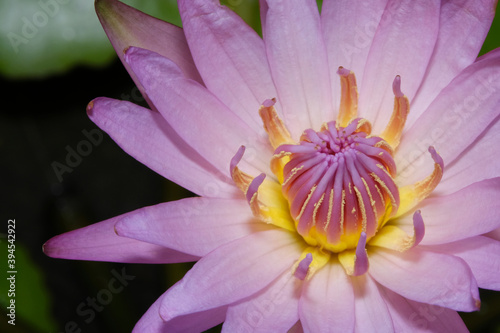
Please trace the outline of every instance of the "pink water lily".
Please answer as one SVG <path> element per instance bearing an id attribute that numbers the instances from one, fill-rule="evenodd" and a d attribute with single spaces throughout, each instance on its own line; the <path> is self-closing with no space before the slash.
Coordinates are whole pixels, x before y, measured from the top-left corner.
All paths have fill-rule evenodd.
<path id="1" fill-rule="evenodd" d="M 497 7 L 495 0 L 428 0 L 324 1 L 320 16 L 315 0 L 262 0 L 261 9 L 263 39 L 234 13 L 213 0 L 178 0 L 183 29 L 155 19 L 114 0 L 97 0 L 96 5 L 101 22 L 124 65 L 147 100 L 151 110 L 123 101 L 98 97 L 88 105 L 88 116 L 128 153 L 158 173 L 200 196 L 147 207 L 54 237 L 44 245 L 45 254 L 58 258 L 139 263 L 166 263 L 198 261 L 185 277 L 162 295 L 136 324 L 135 332 L 200 332 L 223 322 L 223 332 L 464 332 L 468 331 L 456 311 L 477 311 L 480 306 L 478 287 L 500 291 L 500 160 L 496 143 L 500 140 L 500 49 L 476 59 Z"/>

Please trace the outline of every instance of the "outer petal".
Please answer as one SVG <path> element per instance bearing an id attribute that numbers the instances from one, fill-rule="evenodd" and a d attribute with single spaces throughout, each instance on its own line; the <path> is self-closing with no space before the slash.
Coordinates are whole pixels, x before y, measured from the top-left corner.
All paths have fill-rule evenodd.
<path id="1" fill-rule="evenodd" d="M 237 15 L 231 10 L 222 6 L 215 0 L 204 1 L 200 0 L 179 0 L 179 8 L 183 23 L 183 27 L 194 59 L 208 89 L 256 131 L 267 139 L 258 111 L 260 106 L 263 101 L 277 96 L 271 77 L 264 44 L 262 38 Z"/>
<path id="2" fill-rule="evenodd" d="M 395 332 L 394 329 L 391 316 L 386 303 L 383 297 L 380 293 L 377 283 L 367 274 L 357 277 L 351 277 L 351 279 L 354 291 L 355 303 L 355 333 L 373 332 L 382 333 L 391 332 Z"/>
<path id="3" fill-rule="evenodd" d="M 404 135 L 395 158 L 399 167 L 397 180 L 400 185 L 410 184 L 422 179 L 432 172 L 433 163 L 429 163 L 427 150 L 429 146 L 434 146 L 443 159 L 446 165 L 451 164 L 488 126 L 500 113 L 500 48 L 482 57 L 476 62 L 467 68 L 447 86 L 412 127 Z"/>
<path id="4" fill-rule="evenodd" d="M 500 140 L 500 118 L 497 118 L 476 140 L 473 144 L 468 147 L 451 165 L 447 167 L 442 180 L 434 192 L 443 195 L 455 192 L 475 182 L 481 181 L 490 178 L 500 177 L 500 155 L 492 152 L 492 147 L 495 147 Z"/>
<path id="5" fill-rule="evenodd" d="M 465 333 L 469 331 L 457 312 L 443 307 L 416 302 L 402 297 L 388 289 L 384 288 L 383 294 L 390 312 L 394 325 L 395 332 L 444 332 Z"/>
<path id="6" fill-rule="evenodd" d="M 454 255 L 463 259 L 470 267 L 477 281 L 480 288 L 496 290 L 500 290 L 500 279 L 499 275 L 500 269 L 500 241 L 495 240 L 482 236 L 476 236 L 456 242 L 428 247 L 431 250 Z"/>
<path id="7" fill-rule="evenodd" d="M 95 3 L 96 11 L 105 31 L 120 59 L 138 87 L 145 97 L 148 98 L 144 93 L 144 89 L 129 66 L 124 60 L 124 51 L 127 47 L 132 46 L 144 48 L 156 52 L 173 61 L 179 66 L 187 77 L 196 80 L 201 83 L 202 81 L 193 61 L 183 32 L 181 28 L 157 19 L 115 0 L 97 0 Z"/>
<path id="8" fill-rule="evenodd" d="M 363 73 L 372 42 L 387 4 L 388 0 L 357 1 L 347 0 L 341 0 L 339 1 L 324 1 L 321 12 L 321 20 L 324 39 L 327 50 L 334 108 L 337 110 L 340 102 L 340 81 L 337 71 L 340 65 L 354 72 L 356 76 L 358 87 L 363 83 Z"/>
<path id="9" fill-rule="evenodd" d="M 256 133 L 215 97 L 197 82 L 186 79 L 177 66 L 169 60 L 147 50 L 135 48 L 130 48 L 126 54 L 126 60 L 138 77 L 154 104 L 179 135 L 220 171 L 227 174 L 229 169 L 229 162 L 241 146 L 245 145 L 247 149 L 244 160 L 255 167 L 251 170 L 257 174 L 263 171 L 271 175 L 269 168 L 269 161 L 271 157 L 271 148 L 267 140 L 258 141 Z"/>
<path id="10" fill-rule="evenodd" d="M 161 305 L 160 312 L 163 319 L 167 321 L 186 314 L 203 311 L 239 301 L 255 293 L 264 288 L 278 276 L 291 267 L 300 256 L 302 250 L 295 235 L 285 230 L 277 229 L 253 234 L 220 247 L 201 259 L 179 282 L 167 291 Z"/>
<path id="11" fill-rule="evenodd" d="M 268 57 L 274 82 L 278 90 L 278 102 L 282 108 L 287 126 L 293 138 L 297 140 L 304 129 L 312 127 L 318 131 L 323 121 L 334 118 L 331 97 L 331 92 L 326 51 L 323 41 L 317 4 L 315 0 L 267 0 L 268 7 L 264 34 Z"/>
<path id="12" fill-rule="evenodd" d="M 257 220 L 253 216 L 246 200 L 213 199 L 199 197 L 170 202 L 140 209 L 119 220 L 115 227 L 117 234 L 123 236 L 155 244 L 200 257 L 204 256 L 218 247 L 233 240 L 246 236 L 257 231 L 267 230 L 271 227 Z"/>
<path id="13" fill-rule="evenodd" d="M 402 79 L 402 91 L 411 101 L 414 96 L 420 84 L 433 51 L 437 37 L 439 24 L 440 0 L 415 1 L 411 0 L 389 0 L 375 35 L 367 60 L 360 92 L 359 108 L 361 116 L 373 122 L 374 128 L 374 133 L 380 133 L 385 127 L 389 120 L 393 110 L 394 102 L 394 95 L 391 88 L 394 78 L 399 74 Z"/>
<path id="14" fill-rule="evenodd" d="M 97 223 L 53 237 L 44 244 L 43 250 L 49 257 L 79 260 L 103 261 L 114 262 L 139 263 L 171 263 L 191 261 L 195 261 L 199 258 L 160 246 L 118 236 L 114 231 L 114 226 L 118 219 L 133 213 L 132 212 Z"/>
<path id="15" fill-rule="evenodd" d="M 486 233 L 496 228 L 500 227 L 500 220 L 497 215 L 500 209 L 500 201 L 498 198 L 500 191 L 500 178 L 494 178 L 475 183 L 459 191 L 449 195 L 429 198 L 423 201 L 419 208 L 421 210 L 423 219 L 425 223 L 425 236 L 421 242 L 424 245 L 430 245 L 451 242 Z M 411 225 L 413 223 L 411 215 L 407 215 L 395 223 Z"/>
<path id="16" fill-rule="evenodd" d="M 485 39 L 494 16 L 497 0 L 452 0 L 442 2 L 441 7 L 439 34 L 435 49 L 418 93 L 412 101 L 411 110 L 407 119 L 406 125 L 408 129 L 425 110 L 442 89 L 465 68 L 474 62 Z"/>
<path id="17" fill-rule="evenodd" d="M 227 307 L 222 307 L 208 310 L 200 313 L 196 313 L 183 316 L 177 318 L 168 323 L 162 320 L 159 313 L 160 305 L 164 295 L 162 295 L 148 310 L 134 327 L 133 333 L 172 333 L 195 332 L 202 332 L 210 328 L 219 324 L 224 321 Z"/>
<path id="18" fill-rule="evenodd" d="M 164 177 L 199 195 L 214 197 L 239 197 L 239 192 L 230 179 L 217 170 L 190 147 L 173 131 L 159 113 L 143 108 L 132 103 L 105 98 L 98 98 L 90 103 L 87 111 L 91 120 L 110 135 L 115 142 L 130 155 Z"/>
<path id="19" fill-rule="evenodd" d="M 478 310 L 480 304 L 477 283 L 468 266 L 463 260 L 456 257 L 432 252 L 417 247 L 403 253 L 398 253 L 379 248 L 370 253 L 370 269 L 369 274 L 378 282 L 387 288 L 409 299 L 419 302 L 441 306 L 459 311 L 473 311 Z"/>
<path id="20" fill-rule="evenodd" d="M 355 323 L 354 306 L 354 296 L 353 287 L 350 280 L 339 263 L 331 261 L 331 262 L 315 273 L 313 277 L 306 282 L 300 301 L 299 315 L 305 332 L 324 333 L 331 332 L 333 327 L 335 331 L 342 332 L 353 332 Z"/>
<path id="21" fill-rule="evenodd" d="M 298 320 L 298 306 L 302 281 L 294 277 L 290 271 L 285 271 L 283 274 L 263 290 L 256 294 L 244 300 L 229 307 L 222 332 L 232 333 L 233 332 L 259 332 L 263 333 L 272 332 L 287 332 Z"/>

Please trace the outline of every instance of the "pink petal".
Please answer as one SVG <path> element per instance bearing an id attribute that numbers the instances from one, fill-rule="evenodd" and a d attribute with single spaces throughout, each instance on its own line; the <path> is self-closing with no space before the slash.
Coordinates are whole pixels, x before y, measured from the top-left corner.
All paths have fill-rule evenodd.
<path id="1" fill-rule="evenodd" d="M 182 252 L 201 257 L 206 255 L 219 246 L 258 231 L 267 230 L 271 227 L 255 219 L 248 205 L 245 200 L 212 199 L 201 197 L 184 199 L 143 208 L 131 213 L 116 223 L 115 228 L 118 235 L 127 237 L 170 248 Z"/>
<path id="2" fill-rule="evenodd" d="M 439 245 L 431 246 L 427 247 L 433 251 L 445 253 L 462 258 L 470 267 L 477 281 L 480 288 L 496 290 L 500 290 L 500 281 L 499 277 L 500 267 L 500 241 L 495 240 L 482 236 L 477 236 L 455 242 Z"/>
<path id="3" fill-rule="evenodd" d="M 403 93 L 412 101 L 421 82 L 434 48 L 438 33 L 440 4 L 439 0 L 418 1 L 410 0 L 389 0 L 373 40 L 366 64 L 360 91 L 359 109 L 361 116 L 373 122 L 374 128 L 374 133 L 380 133 L 389 121 L 394 107 L 394 95 L 391 87 L 396 75 L 401 75 Z"/>
<path id="4" fill-rule="evenodd" d="M 384 333 L 389 332 L 394 332 L 392 319 L 385 301 L 379 290 L 377 283 L 367 274 L 357 277 L 351 277 L 351 282 L 354 290 L 355 321 L 355 332 L 363 333 L 364 332 Z"/>
<path id="5" fill-rule="evenodd" d="M 453 256 L 436 253 L 424 250 L 420 246 L 403 253 L 398 253 L 379 248 L 370 253 L 370 269 L 369 274 L 382 285 L 406 298 L 419 302 L 441 306 L 460 311 L 476 311 L 479 307 L 479 294 L 477 284 L 468 265 L 461 259 Z"/>
<path id="6" fill-rule="evenodd" d="M 165 322 L 186 314 L 203 311 L 239 301 L 255 293 L 264 288 L 278 276 L 291 267 L 300 256 L 302 247 L 295 235 L 282 229 L 276 229 L 253 234 L 220 247 L 201 259 L 180 281 L 167 291 L 160 308 L 160 313 Z"/>
<path id="7" fill-rule="evenodd" d="M 445 162 L 445 167 L 453 162 L 489 125 L 500 113 L 500 95 L 498 91 L 500 87 L 500 48 L 482 57 L 476 62 L 468 67 L 445 88 L 413 126 L 405 133 L 395 158 L 399 168 L 397 181 L 402 185 L 411 184 L 424 178 L 433 171 L 433 163 L 429 163 L 427 151 L 429 146 L 434 146 Z"/>
<path id="8" fill-rule="evenodd" d="M 151 99 L 167 121 L 181 137 L 209 162 L 222 172 L 228 174 L 230 160 L 241 146 L 246 146 L 246 153 L 243 160 L 253 165 L 252 172 L 266 171 L 270 174 L 269 163 L 272 152 L 270 144 L 265 140 L 258 140 L 257 134 L 214 96 L 198 83 L 185 78 L 177 66 L 169 60 L 147 50 L 131 47 L 127 52 L 125 60 L 129 63 L 143 85 Z"/>
<path id="9" fill-rule="evenodd" d="M 185 143 L 170 127 L 159 113 L 143 108 L 132 103 L 105 98 L 96 98 L 89 106 L 87 110 L 90 119 L 110 135 L 115 142 L 130 155 L 164 177 L 197 194 L 212 197 L 236 197 L 241 194 L 233 184 L 232 180 L 217 170 Z"/>
<path id="10" fill-rule="evenodd" d="M 440 306 L 420 303 L 404 298 L 388 289 L 384 288 L 383 294 L 390 312 L 394 325 L 395 332 L 444 332 L 465 333 L 469 331 L 457 312 Z"/>
<path id="11" fill-rule="evenodd" d="M 134 327 L 133 333 L 173 333 L 196 332 L 202 332 L 211 328 L 223 322 L 225 318 L 227 307 L 223 307 L 212 309 L 199 313 L 195 313 L 179 317 L 167 323 L 160 317 L 159 309 L 164 295 L 162 295 L 148 310 Z"/>
<path id="12" fill-rule="evenodd" d="M 202 82 L 201 78 L 192 59 L 184 34 L 181 28 L 155 18 L 143 13 L 116 0 L 97 0 L 95 4 L 97 13 L 103 27 L 117 54 L 138 87 L 148 101 L 150 102 L 148 98 L 144 93 L 144 89 L 129 66 L 124 60 L 124 50 L 130 46 L 145 48 L 160 54 L 176 63 L 187 77 Z"/>
<path id="13" fill-rule="evenodd" d="M 435 191 L 441 195 L 449 194 L 468 186 L 476 182 L 491 178 L 500 177 L 500 155 L 496 153 L 492 153 L 492 147 L 495 147 L 500 140 L 500 118 L 494 121 L 476 140 L 473 144 L 463 151 L 451 165 L 447 166 L 443 178 Z"/>
<path id="14" fill-rule="evenodd" d="M 321 20 L 324 39 L 327 50 L 334 108 L 338 108 L 340 101 L 340 79 L 336 73 L 340 65 L 354 72 L 358 86 L 359 88 L 363 81 L 363 74 L 369 51 L 375 34 L 388 0 L 355 1 L 351 0 L 340 0 L 338 1 L 324 1 L 321 12 Z"/>
<path id="15" fill-rule="evenodd" d="M 278 104 L 280 104 L 284 114 L 284 119 L 293 138 L 298 139 L 303 130 L 312 127 L 318 131 L 323 122 L 334 117 L 331 96 L 330 82 L 326 49 L 323 42 L 317 3 L 313 0 L 267 0 L 268 6 L 264 36 L 273 79 L 278 90 Z"/>
<path id="16" fill-rule="evenodd" d="M 421 211 L 425 226 L 425 236 L 421 242 L 424 245 L 431 245 L 451 242 L 486 233 L 496 228 L 500 227 L 500 220 L 497 213 L 500 209 L 500 202 L 498 198 L 500 191 L 500 178 L 494 178 L 475 183 L 457 192 L 445 196 L 431 197 L 423 201 L 419 208 Z M 407 216 L 396 222 L 403 224 L 411 224 L 411 216 Z"/>
<path id="17" fill-rule="evenodd" d="M 222 332 L 232 333 L 233 332 L 287 332 L 298 320 L 298 305 L 302 282 L 291 275 L 289 271 L 285 271 L 281 276 L 260 292 L 248 298 L 229 307 Z"/>
<path id="18" fill-rule="evenodd" d="M 116 235 L 114 228 L 115 223 L 121 218 L 135 212 L 119 216 L 53 237 L 44 244 L 43 249 L 44 253 L 51 257 L 78 260 L 105 261 L 112 262 L 141 263 L 172 263 L 192 261 L 198 260 L 198 257 L 193 256 L 160 246 L 143 242 L 128 238 Z"/>
<path id="19" fill-rule="evenodd" d="M 414 122 L 426 109 L 444 87 L 465 68 L 474 62 L 485 39 L 492 21 L 495 14 L 496 0 L 452 0 L 441 3 L 439 35 L 434 51 L 421 86 L 416 96 L 411 102 L 411 111 L 407 119 L 406 126 L 410 127 Z"/>
<path id="20" fill-rule="evenodd" d="M 181 0 L 178 4 L 183 23 L 183 28 L 189 43 L 190 49 L 207 88 L 257 132 L 261 132 L 267 138 L 258 111 L 262 101 L 278 96 L 272 81 L 263 41 L 241 18 L 228 8 L 220 5 L 219 1 Z"/>
<path id="21" fill-rule="evenodd" d="M 326 333 L 331 331 L 334 326 L 338 332 L 353 332 L 355 323 L 354 308 L 354 298 L 353 287 L 342 267 L 338 262 L 330 262 L 316 273 L 305 284 L 300 302 L 299 315 L 303 326 L 306 332 Z"/>

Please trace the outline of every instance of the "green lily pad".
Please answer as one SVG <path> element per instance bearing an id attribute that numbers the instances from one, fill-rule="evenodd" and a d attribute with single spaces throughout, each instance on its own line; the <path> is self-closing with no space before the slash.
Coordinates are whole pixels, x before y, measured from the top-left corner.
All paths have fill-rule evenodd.
<path id="1" fill-rule="evenodd" d="M 115 57 L 114 52 L 96 16 L 93 1 L 85 0 L 78 1 L 64 0 L 1 0 L 0 5 L 0 74 L 10 78 L 39 78 L 49 75 L 63 72 L 76 65 L 85 65 L 96 66 L 108 64 Z M 176 24 L 181 24 L 175 0 L 158 0 L 152 1 L 128 0 L 124 2 L 145 12 Z"/>
<path id="2" fill-rule="evenodd" d="M 56 323 L 51 314 L 51 301 L 49 293 L 45 285 L 44 278 L 40 269 L 32 260 L 29 256 L 28 251 L 18 242 L 14 242 L 15 250 L 8 251 L 8 242 L 5 236 L 0 241 L 0 250 L 5 256 L 3 261 L 5 270 L 0 282 L 0 289 L 3 291 L 0 294 L 0 304 L 6 311 L 6 320 L 10 325 L 22 323 L 40 332 L 55 332 L 57 329 Z M 14 262 L 13 266 L 7 266 L 7 258 L 8 253 L 12 255 Z"/>

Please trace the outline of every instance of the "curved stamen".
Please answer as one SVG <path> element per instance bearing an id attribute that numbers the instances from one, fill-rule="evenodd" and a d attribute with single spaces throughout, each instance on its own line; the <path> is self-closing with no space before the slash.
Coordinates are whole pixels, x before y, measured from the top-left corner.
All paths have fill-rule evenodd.
<path id="1" fill-rule="evenodd" d="M 307 253 L 305 258 L 300 261 L 294 273 L 295 277 L 300 280 L 304 280 L 308 274 L 309 268 L 313 260 L 313 257 L 311 253 Z"/>
<path id="2" fill-rule="evenodd" d="M 356 253 L 354 259 L 354 270 L 352 275 L 355 276 L 359 276 L 364 274 L 368 271 L 369 265 L 369 263 L 367 253 L 365 248 L 366 246 L 366 240 L 367 236 L 366 233 L 362 232 L 359 239 L 356 249 Z"/>
<path id="3" fill-rule="evenodd" d="M 413 236 L 414 239 L 412 247 L 417 246 L 422 240 L 425 234 L 425 227 L 423 219 L 421 215 L 421 210 L 416 210 L 413 216 L 414 235 Z"/>
<path id="4" fill-rule="evenodd" d="M 240 190 L 244 193 L 246 193 L 249 186 L 252 180 L 251 176 L 241 171 L 237 166 L 241 160 L 244 154 L 245 150 L 245 146 L 241 146 L 230 162 L 230 173 L 233 180 Z"/>
<path id="5" fill-rule="evenodd" d="M 259 115 L 263 121 L 264 127 L 268 135 L 271 145 L 275 148 L 282 144 L 292 142 L 290 134 L 283 122 L 279 117 L 274 106 L 276 102 L 275 98 L 269 99 L 263 102 L 259 110 Z"/>
<path id="6" fill-rule="evenodd" d="M 370 240 L 370 246 L 376 246 L 398 251 L 400 252 L 404 252 L 418 245 L 422 240 L 425 234 L 425 225 L 419 209 L 413 213 L 413 229 L 411 233 L 409 231 L 409 225 L 401 224 L 396 221 L 394 225 L 387 225 L 377 233 L 377 235 Z"/>
<path id="7" fill-rule="evenodd" d="M 394 109 L 390 120 L 385 129 L 380 136 L 394 149 L 399 145 L 404 126 L 410 109 L 409 101 L 407 97 L 402 93 L 401 88 L 401 79 L 399 75 L 393 80 L 393 91 L 395 96 L 394 101 Z"/>
<path id="8" fill-rule="evenodd" d="M 357 88 L 356 79 L 354 73 L 351 71 L 340 66 L 336 74 L 340 75 L 341 83 L 341 101 L 338 115 L 337 122 L 340 126 L 345 127 L 351 120 L 355 118 L 357 114 L 358 102 L 358 92 Z"/>
<path id="9" fill-rule="evenodd" d="M 442 158 L 431 145 L 428 150 L 434 161 L 434 170 L 428 177 L 414 184 L 405 186 L 400 189 L 401 197 L 405 199 L 401 202 L 401 206 L 395 217 L 398 217 L 410 211 L 420 202 L 429 196 L 438 185 L 442 178 L 444 170 L 444 163 Z"/>

